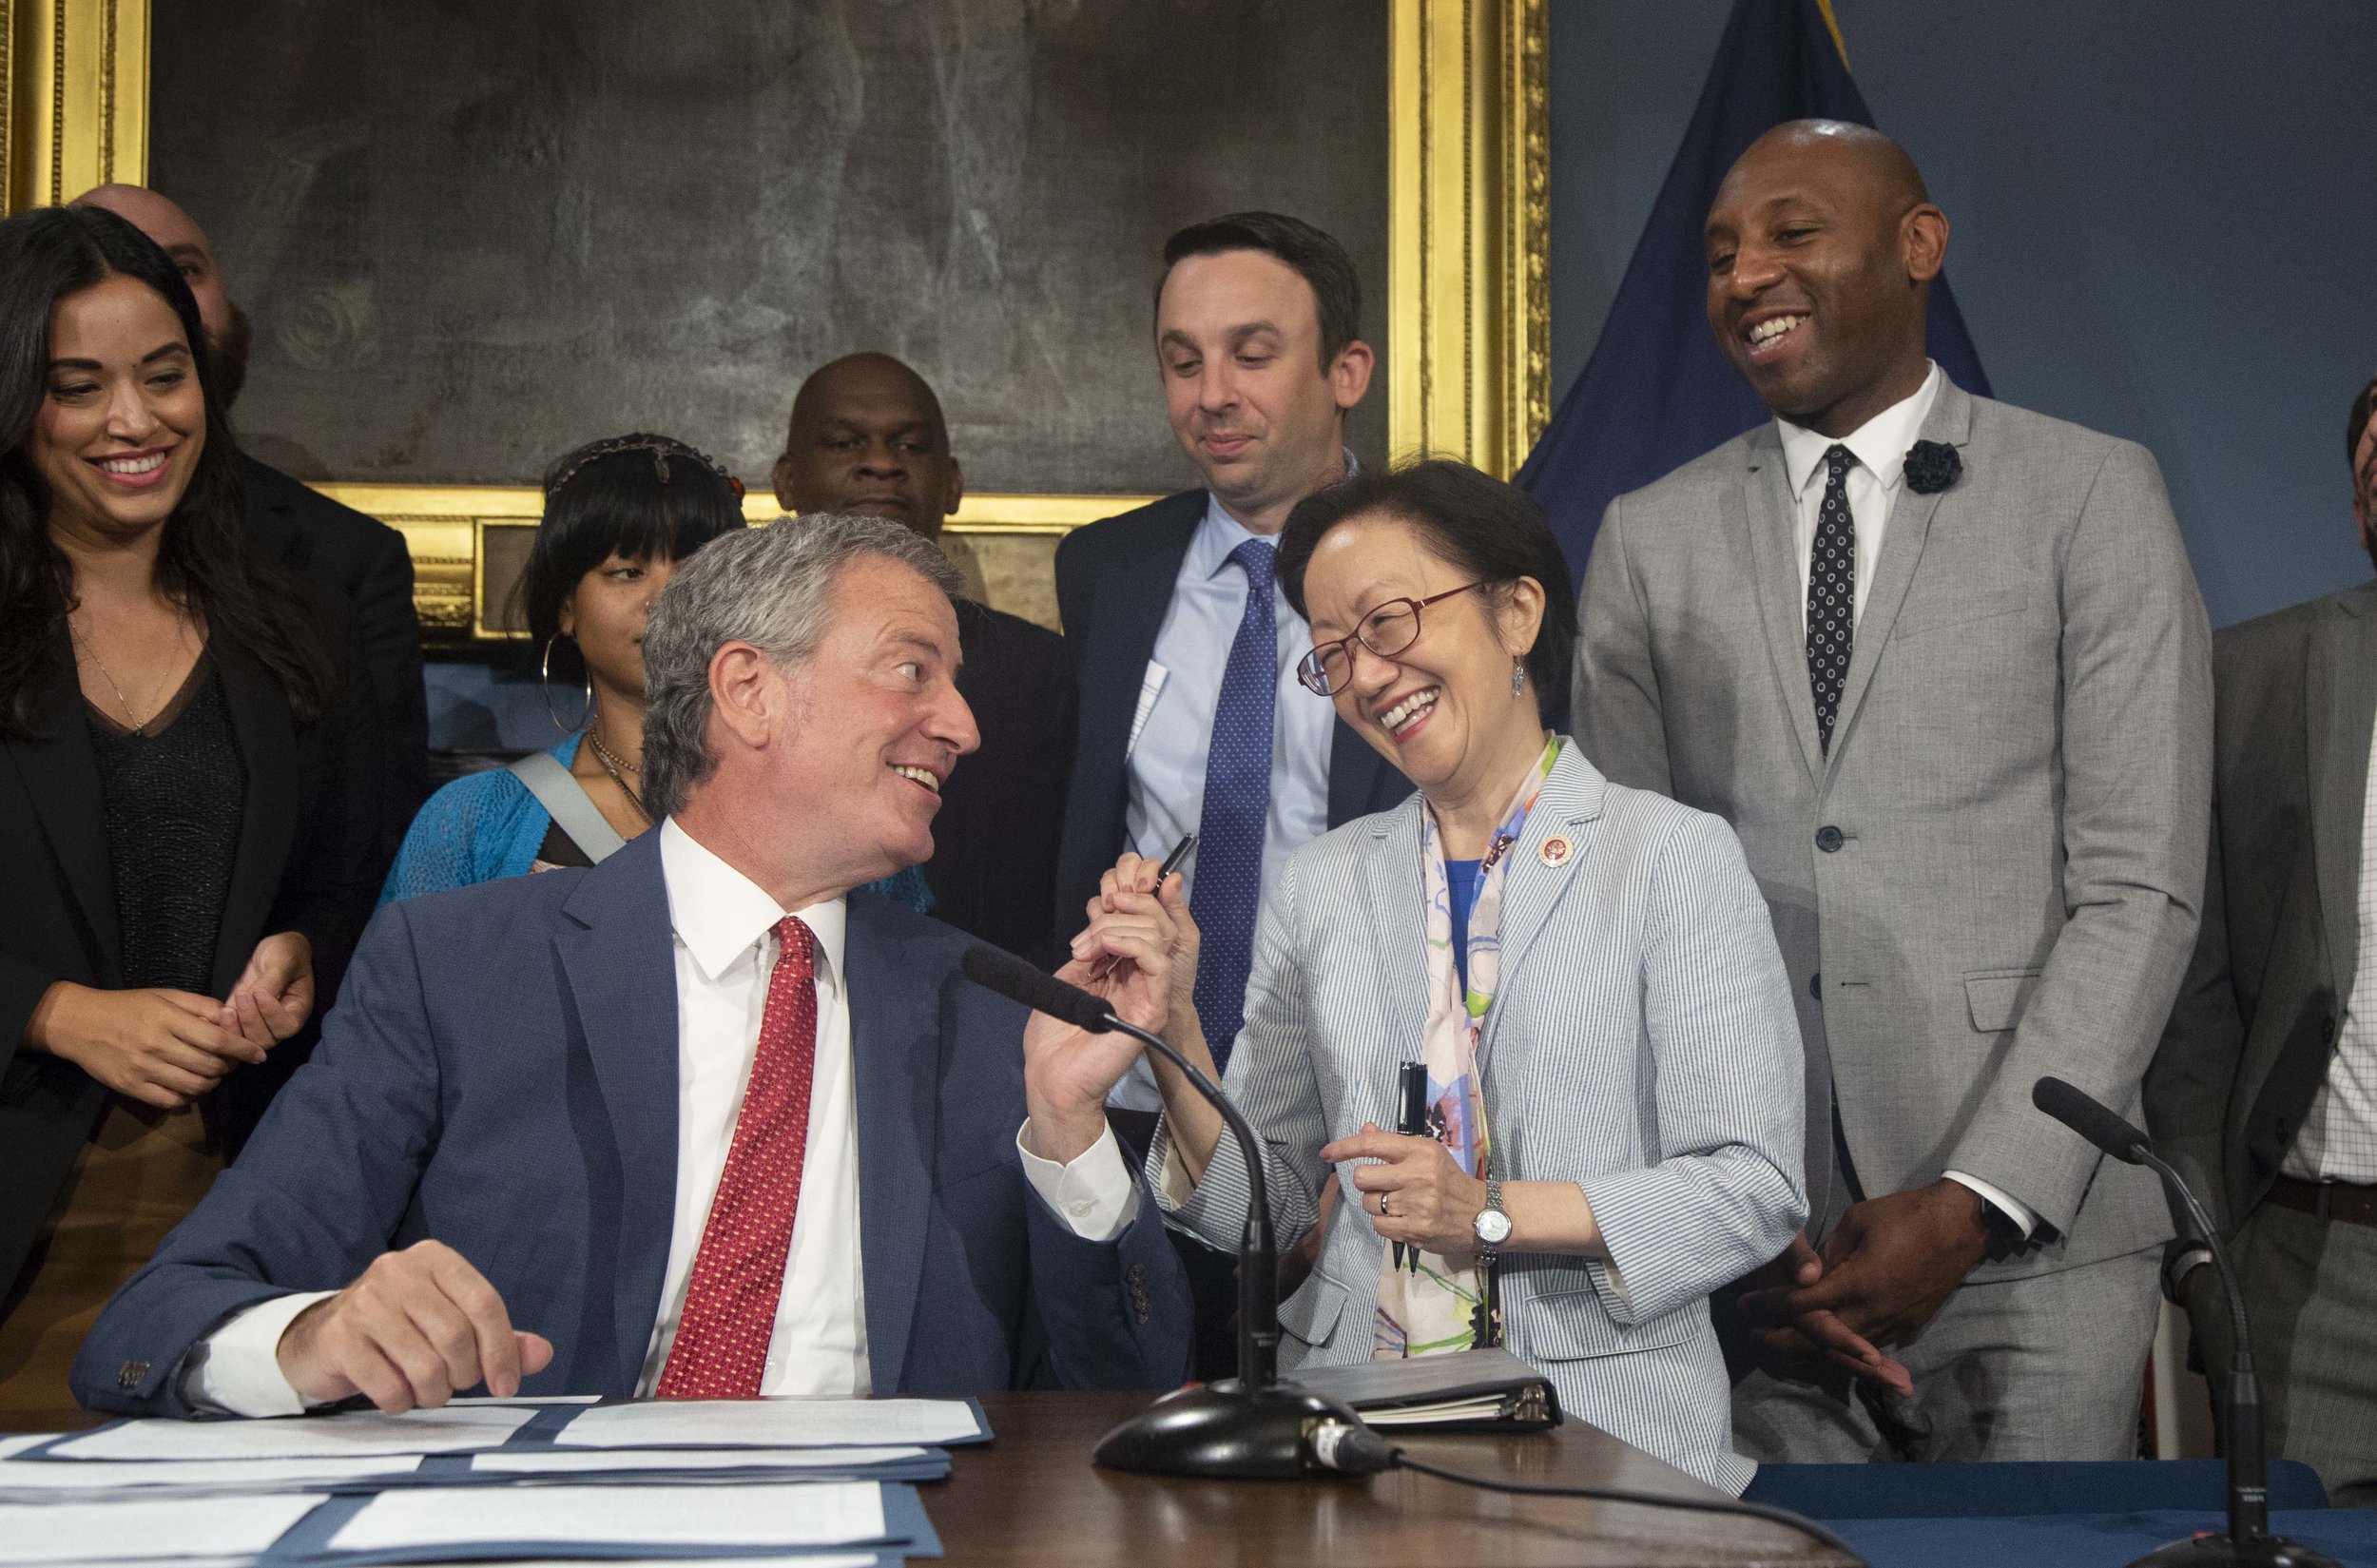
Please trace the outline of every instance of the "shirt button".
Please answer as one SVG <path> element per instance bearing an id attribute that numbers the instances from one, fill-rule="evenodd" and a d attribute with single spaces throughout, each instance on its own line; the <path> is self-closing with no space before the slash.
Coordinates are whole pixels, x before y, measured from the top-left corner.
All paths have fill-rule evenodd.
<path id="1" fill-rule="evenodd" d="M 1846 839 L 1838 826 L 1826 824 L 1819 828 L 1815 836 L 1815 842 L 1818 848 L 1826 853 L 1838 852 Z"/>

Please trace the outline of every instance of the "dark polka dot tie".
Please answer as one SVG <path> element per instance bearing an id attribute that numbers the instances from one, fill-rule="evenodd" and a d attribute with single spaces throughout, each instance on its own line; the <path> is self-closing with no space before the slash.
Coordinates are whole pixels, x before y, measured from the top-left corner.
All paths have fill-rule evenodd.
<path id="1" fill-rule="evenodd" d="M 1192 1000 L 1217 1068 L 1226 1067 L 1242 1020 L 1258 907 L 1271 784 L 1274 717 L 1279 672 L 1274 612 L 1274 546 L 1266 539 L 1242 541 L 1229 557 L 1247 577 L 1247 600 L 1226 666 L 1209 744 L 1190 906 L 1202 939 Z"/>
<path id="2" fill-rule="evenodd" d="M 1826 452 L 1826 480 L 1812 545 L 1807 582 L 1806 643 L 1812 698 L 1822 748 L 1827 754 L 1853 648 L 1855 615 L 1856 534 L 1846 489 L 1846 475 L 1856 459 L 1845 445 L 1835 444 Z"/>
<path id="3" fill-rule="evenodd" d="M 783 1286 L 801 1187 L 814 1071 L 818 1016 L 812 934 L 801 920 L 787 916 L 775 927 L 782 947 L 768 988 L 754 1061 L 728 1153 L 692 1267 L 684 1309 L 656 1393 L 663 1398 L 753 1398 L 759 1396 Z"/>

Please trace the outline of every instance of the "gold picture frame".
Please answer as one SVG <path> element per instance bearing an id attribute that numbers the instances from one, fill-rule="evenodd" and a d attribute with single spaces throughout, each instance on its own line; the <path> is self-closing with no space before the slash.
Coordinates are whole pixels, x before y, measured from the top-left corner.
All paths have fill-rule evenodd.
<path id="1" fill-rule="evenodd" d="M 1547 0 L 1389 0 L 1387 446 L 1392 454 L 1455 456 L 1503 477 L 1515 473 L 1549 416 Z M 0 0 L 0 176 L 7 211 L 67 200 L 98 184 L 145 178 L 150 10 L 146 0 Z M 508 636 L 499 586 L 490 601 L 490 530 L 518 529 L 537 517 L 542 498 L 535 488 L 322 483 L 319 489 L 403 531 L 414 556 L 424 633 L 441 640 Z M 988 494 L 969 497 L 949 524 L 954 548 L 989 582 L 994 602 L 1053 624 L 1053 593 L 1040 580 L 1054 535 L 1147 501 L 1143 495 Z M 771 497 L 745 501 L 754 522 L 779 514 Z"/>

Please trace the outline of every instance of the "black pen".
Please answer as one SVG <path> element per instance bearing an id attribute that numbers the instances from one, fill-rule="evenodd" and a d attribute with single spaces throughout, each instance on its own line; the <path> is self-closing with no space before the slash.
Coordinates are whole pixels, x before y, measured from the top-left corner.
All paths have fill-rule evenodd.
<path id="1" fill-rule="evenodd" d="M 1176 872 L 1196 844 L 1198 836 L 1192 832 L 1184 836 L 1163 861 L 1159 870 L 1157 887 L 1159 893 L 1165 880 Z"/>
<path id="2" fill-rule="evenodd" d="M 1400 1107 L 1399 1132 L 1407 1135 L 1424 1135 L 1427 1131 L 1429 1073 L 1424 1062 L 1406 1061 L 1399 1069 Z M 1395 1267 L 1418 1272 L 1421 1250 L 1417 1245 L 1399 1242 L 1394 1245 Z"/>

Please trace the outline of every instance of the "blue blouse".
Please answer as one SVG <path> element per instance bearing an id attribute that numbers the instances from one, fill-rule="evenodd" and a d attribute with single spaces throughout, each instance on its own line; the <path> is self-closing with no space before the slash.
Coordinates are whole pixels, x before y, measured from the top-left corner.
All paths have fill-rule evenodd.
<path id="1" fill-rule="evenodd" d="M 514 772 L 499 766 L 453 781 L 437 790 L 420 809 L 406 835 L 377 901 L 384 904 L 439 891 L 529 873 L 551 824 L 551 816 Z M 919 913 L 930 913 L 935 900 L 919 869 L 911 867 L 868 887 Z M 572 734 L 549 753 L 566 767 L 573 761 L 581 737 Z"/>
<path id="2" fill-rule="evenodd" d="M 1450 903 L 1452 945 L 1458 978 L 1465 994 L 1467 986 L 1466 967 L 1468 932 L 1480 881 L 1481 860 L 1446 861 L 1445 867 Z"/>

